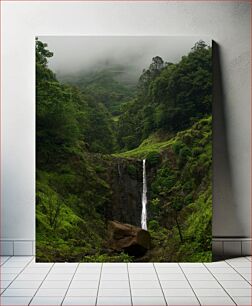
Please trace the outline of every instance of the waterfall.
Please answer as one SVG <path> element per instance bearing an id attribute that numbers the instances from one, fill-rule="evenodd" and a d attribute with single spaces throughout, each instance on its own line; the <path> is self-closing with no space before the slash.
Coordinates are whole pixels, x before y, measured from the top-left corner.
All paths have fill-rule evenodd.
<path id="1" fill-rule="evenodd" d="M 146 172 L 146 161 L 144 158 L 143 163 L 143 183 L 142 200 L 142 208 L 141 221 L 141 225 L 142 229 L 147 230 L 147 212 L 146 208 L 147 202 L 147 189 Z"/>

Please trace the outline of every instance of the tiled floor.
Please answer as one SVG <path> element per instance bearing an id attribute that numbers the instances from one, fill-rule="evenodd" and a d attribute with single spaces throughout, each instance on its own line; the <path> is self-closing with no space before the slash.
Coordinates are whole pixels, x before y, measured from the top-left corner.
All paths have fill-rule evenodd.
<path id="1" fill-rule="evenodd" d="M 159 305 L 251 305 L 251 257 L 242 257 L 214 263 L 135 263 L 53 263 L 35 263 L 34 257 L 1 257 L 1 290 L 0 305 L 111 305 Z"/>

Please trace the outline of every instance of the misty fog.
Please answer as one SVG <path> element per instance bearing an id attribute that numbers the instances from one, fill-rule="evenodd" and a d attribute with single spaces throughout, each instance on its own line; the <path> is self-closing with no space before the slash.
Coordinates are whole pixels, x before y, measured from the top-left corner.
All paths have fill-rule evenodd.
<path id="1" fill-rule="evenodd" d="M 53 70 L 59 78 L 69 75 L 75 75 L 80 73 L 85 74 L 93 71 L 116 67 L 115 69 L 121 69 L 124 77 L 134 80 L 138 79 L 143 69 L 148 68 L 153 57 L 159 55 L 165 62 L 178 62 L 182 56 L 187 54 L 197 41 L 204 40 L 207 44 L 211 44 L 211 39 L 204 37 L 162 36 L 157 36 L 153 37 L 149 36 L 76 36 L 39 36 L 39 40 L 48 44 L 48 49 L 54 53 L 53 57 L 49 59 L 49 68 Z"/>

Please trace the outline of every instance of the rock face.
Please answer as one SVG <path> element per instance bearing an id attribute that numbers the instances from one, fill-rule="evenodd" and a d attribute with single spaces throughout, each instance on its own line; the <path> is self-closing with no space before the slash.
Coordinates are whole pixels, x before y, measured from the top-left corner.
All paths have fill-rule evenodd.
<path id="1" fill-rule="evenodd" d="M 109 183 L 111 191 L 111 200 L 107 207 L 106 219 L 111 220 L 117 220 L 123 223 L 128 223 L 137 226 L 141 226 L 141 214 L 142 206 L 141 202 L 142 192 L 142 162 L 141 160 L 114 158 L 110 167 L 109 168 L 109 172 L 107 180 Z"/>
<path id="2" fill-rule="evenodd" d="M 128 224 L 124 224 L 117 221 L 108 221 L 108 231 L 109 239 L 108 244 L 111 249 L 118 251 L 123 251 L 127 253 L 132 256 L 138 257 L 143 256 L 150 247 L 151 240 L 149 232 L 138 227 Z"/>

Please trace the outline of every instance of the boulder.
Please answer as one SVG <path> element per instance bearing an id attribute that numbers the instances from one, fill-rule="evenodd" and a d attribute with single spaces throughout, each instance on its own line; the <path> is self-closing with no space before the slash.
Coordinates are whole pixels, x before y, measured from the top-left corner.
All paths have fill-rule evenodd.
<path id="1" fill-rule="evenodd" d="M 145 255 L 146 251 L 150 249 L 151 240 L 149 232 L 139 227 L 128 224 L 121 223 L 117 221 L 108 221 L 108 229 L 109 241 L 108 239 L 109 248 L 118 251 L 123 251 L 128 254 L 132 256 L 139 257 Z"/>

